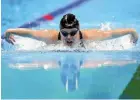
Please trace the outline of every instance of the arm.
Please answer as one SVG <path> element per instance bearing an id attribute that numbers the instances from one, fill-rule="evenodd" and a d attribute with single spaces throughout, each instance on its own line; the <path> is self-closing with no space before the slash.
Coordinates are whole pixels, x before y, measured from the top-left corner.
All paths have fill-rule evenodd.
<path id="1" fill-rule="evenodd" d="M 122 36 L 127 34 L 131 34 L 131 35 L 133 42 L 137 42 L 138 38 L 138 32 L 137 34 L 136 30 L 132 29 L 120 29 L 116 30 L 109 31 L 107 32 L 113 36 L 110 37 L 114 38 Z"/>
<path id="2" fill-rule="evenodd" d="M 35 30 L 23 28 L 18 28 L 14 29 L 8 29 L 5 33 L 5 38 L 9 43 L 13 43 L 13 39 L 14 40 L 12 36 L 13 35 L 18 35 L 19 36 L 33 38 L 39 40 L 47 40 L 45 39 L 50 40 L 56 40 L 57 38 L 56 39 L 58 32 L 55 30 Z"/>
<path id="3" fill-rule="evenodd" d="M 92 30 L 88 29 L 90 30 L 84 30 L 82 31 L 84 35 L 84 38 L 88 40 L 102 40 L 116 38 L 127 34 L 131 34 L 133 38 L 135 41 L 135 43 L 138 39 L 138 35 L 134 29 L 120 29 L 105 31 L 100 30 L 96 30 L 90 29 Z"/>

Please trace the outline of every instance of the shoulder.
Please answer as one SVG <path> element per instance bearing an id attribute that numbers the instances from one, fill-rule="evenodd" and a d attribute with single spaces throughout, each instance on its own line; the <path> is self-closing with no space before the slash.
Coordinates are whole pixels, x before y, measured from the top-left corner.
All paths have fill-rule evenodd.
<path id="1" fill-rule="evenodd" d="M 43 30 L 37 30 L 38 32 L 45 33 L 57 34 L 59 32 L 57 30 L 51 29 L 47 29 Z"/>
<path id="2" fill-rule="evenodd" d="M 48 30 L 48 34 L 50 34 L 52 38 L 52 40 L 58 40 L 58 36 L 59 32 L 58 30 Z"/>
<path id="3" fill-rule="evenodd" d="M 36 30 L 35 34 L 33 34 L 37 37 L 48 38 L 52 40 L 57 40 L 58 39 L 58 35 L 59 31 L 52 29 L 47 29 L 43 30 Z"/>
<path id="4" fill-rule="evenodd" d="M 89 39 L 92 38 L 92 40 L 95 36 L 95 38 L 103 33 L 104 33 L 104 31 L 97 29 L 85 29 L 81 30 L 81 31 L 83 35 L 84 40 L 85 39 Z"/>

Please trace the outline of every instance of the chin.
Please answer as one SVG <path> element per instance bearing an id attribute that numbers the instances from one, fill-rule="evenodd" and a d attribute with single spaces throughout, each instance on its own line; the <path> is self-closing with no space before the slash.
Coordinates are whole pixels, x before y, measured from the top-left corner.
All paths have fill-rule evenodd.
<path id="1" fill-rule="evenodd" d="M 68 46 L 72 46 L 74 44 L 67 44 Z"/>
<path id="2" fill-rule="evenodd" d="M 72 43 L 66 43 L 67 46 L 72 46 L 74 44 Z"/>

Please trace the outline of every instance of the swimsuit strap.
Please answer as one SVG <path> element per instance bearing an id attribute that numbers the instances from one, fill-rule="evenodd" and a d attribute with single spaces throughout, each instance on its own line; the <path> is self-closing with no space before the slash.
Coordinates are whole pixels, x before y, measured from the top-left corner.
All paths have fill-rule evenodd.
<path id="1" fill-rule="evenodd" d="M 58 35 L 58 40 L 62 40 L 61 39 L 60 31 Z"/>
<path id="2" fill-rule="evenodd" d="M 84 47 L 85 48 L 83 40 L 83 36 L 81 31 L 79 31 L 79 32 L 81 43 L 80 42 L 81 47 Z"/>
<path id="3" fill-rule="evenodd" d="M 81 31 L 79 31 L 80 39 L 83 39 L 83 36 Z"/>

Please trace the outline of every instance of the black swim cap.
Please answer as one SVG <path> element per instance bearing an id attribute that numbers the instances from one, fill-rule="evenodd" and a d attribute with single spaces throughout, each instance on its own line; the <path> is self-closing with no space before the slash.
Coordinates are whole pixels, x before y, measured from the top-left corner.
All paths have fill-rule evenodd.
<path id="1" fill-rule="evenodd" d="M 76 18 L 74 14 L 69 13 L 65 15 L 64 15 L 60 22 L 60 29 L 67 28 L 75 28 L 79 29 L 79 22 Z"/>

